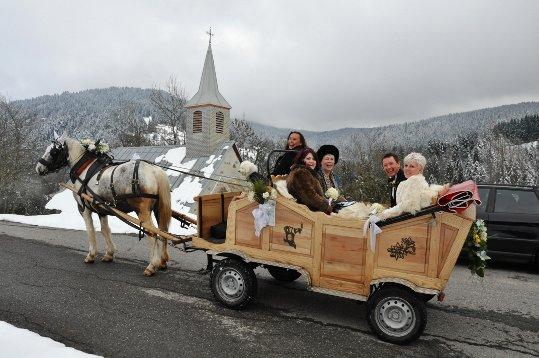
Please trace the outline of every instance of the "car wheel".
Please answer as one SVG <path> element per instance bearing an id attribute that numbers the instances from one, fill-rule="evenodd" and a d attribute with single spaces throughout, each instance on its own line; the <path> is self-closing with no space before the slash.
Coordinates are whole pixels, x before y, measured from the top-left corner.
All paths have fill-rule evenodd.
<path id="1" fill-rule="evenodd" d="M 243 309 L 255 298 L 257 289 L 257 282 L 256 277 L 252 268 L 248 266 L 245 262 L 237 259 L 227 258 L 216 263 L 212 270 L 210 280 L 211 289 L 214 296 L 220 303 L 229 308 L 238 310 Z"/>
<path id="2" fill-rule="evenodd" d="M 398 344 L 405 344 L 416 340 L 422 333 L 426 325 L 426 311 L 424 301 L 411 291 L 397 287 L 390 287 L 388 288 L 381 288 L 372 295 L 368 303 L 368 322 L 373 332 L 380 338 L 385 341 Z"/>
<path id="3" fill-rule="evenodd" d="M 292 282 L 299 278 L 301 275 L 301 273 L 293 269 L 283 268 L 284 267 L 270 266 L 265 266 L 272 277 L 279 281 L 288 282 Z"/>

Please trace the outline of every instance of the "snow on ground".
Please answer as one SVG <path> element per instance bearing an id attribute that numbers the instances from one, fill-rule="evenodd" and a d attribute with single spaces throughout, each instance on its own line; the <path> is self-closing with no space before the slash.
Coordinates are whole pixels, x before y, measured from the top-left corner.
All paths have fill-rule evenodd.
<path id="1" fill-rule="evenodd" d="M 25 329 L 19 328 L 0 320 L 0 341 L 1 353 L 3 357 L 8 357 L 12 358 L 25 357 L 60 358 L 87 358 L 100 356 L 88 354 L 66 346 L 47 337 L 43 337 L 38 334 Z"/>

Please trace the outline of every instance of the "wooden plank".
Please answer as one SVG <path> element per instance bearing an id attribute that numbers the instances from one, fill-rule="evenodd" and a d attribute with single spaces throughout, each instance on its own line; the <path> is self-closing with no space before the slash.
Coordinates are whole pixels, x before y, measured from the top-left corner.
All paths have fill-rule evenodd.
<path id="1" fill-rule="evenodd" d="M 432 278 L 424 276 L 426 275 L 408 273 L 401 270 L 392 270 L 388 269 L 378 268 L 373 271 L 373 275 L 372 280 L 381 279 L 394 278 L 398 278 L 403 279 L 412 283 L 419 287 L 439 290 L 443 290 L 443 280 L 436 278 Z"/>
<path id="2" fill-rule="evenodd" d="M 436 214 L 434 220 L 433 218 L 429 224 L 429 253 L 427 265 L 427 276 L 432 277 L 437 277 L 439 264 L 439 252 L 440 244 L 441 236 L 440 238 L 441 226 L 442 226 L 439 214 Z"/>
<path id="3" fill-rule="evenodd" d="M 342 281 L 344 280 L 337 280 L 332 278 L 324 277 L 320 277 L 320 282 L 319 287 L 324 288 L 332 289 L 332 290 L 348 292 L 368 296 L 370 288 L 361 283 Z"/>
<path id="4" fill-rule="evenodd" d="M 362 230 L 358 228 L 345 228 L 334 226 L 326 225 L 324 229 L 323 244 L 323 251 L 321 263 L 321 276 L 357 282 L 364 282 L 364 277 L 366 246 L 366 240 L 363 236 Z"/>
<path id="5" fill-rule="evenodd" d="M 313 260 L 311 272 L 311 281 L 313 285 L 320 286 L 320 270 L 322 253 L 323 237 L 322 235 L 323 231 L 323 224 L 319 221 L 315 221 L 314 226 L 313 251 Z"/>
<path id="6" fill-rule="evenodd" d="M 462 220 L 457 236 L 456 236 L 450 251 L 441 270 L 439 275 L 441 279 L 447 280 L 453 270 L 458 257 L 461 251 L 473 221 L 472 219 L 465 218 L 461 218 Z"/>
<path id="7" fill-rule="evenodd" d="M 441 245 L 439 253 L 438 262 L 438 274 L 440 273 L 448 256 L 453 245 L 456 237 L 459 231 L 457 228 L 450 227 L 449 225 L 441 223 L 440 227 Z"/>
<path id="8" fill-rule="evenodd" d="M 235 224 L 235 245 L 254 247 L 259 248 L 261 247 L 261 238 L 255 235 L 254 220 L 252 212 L 258 205 L 258 203 L 251 203 L 236 211 Z"/>

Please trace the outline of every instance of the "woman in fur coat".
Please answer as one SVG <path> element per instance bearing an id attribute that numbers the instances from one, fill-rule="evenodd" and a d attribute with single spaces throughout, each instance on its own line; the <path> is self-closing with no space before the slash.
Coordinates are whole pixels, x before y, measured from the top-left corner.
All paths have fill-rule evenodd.
<path id="1" fill-rule="evenodd" d="M 318 181 L 316 172 L 317 160 L 315 152 L 310 148 L 305 148 L 296 155 L 291 171 L 286 180 L 289 193 L 296 198 L 297 202 L 306 205 L 311 211 L 322 211 L 329 215 L 332 211 L 332 207 L 324 196 L 320 182 Z"/>
<path id="2" fill-rule="evenodd" d="M 378 217 L 383 220 L 400 215 L 405 212 L 414 214 L 423 208 L 432 205 L 438 196 L 447 192 L 448 186 L 442 186 L 433 184 L 429 186 L 423 174 L 424 169 L 426 165 L 426 160 L 424 156 L 419 153 L 412 152 L 404 158 L 404 174 L 407 179 L 399 184 L 397 188 L 396 195 L 397 206 L 384 210 Z"/>

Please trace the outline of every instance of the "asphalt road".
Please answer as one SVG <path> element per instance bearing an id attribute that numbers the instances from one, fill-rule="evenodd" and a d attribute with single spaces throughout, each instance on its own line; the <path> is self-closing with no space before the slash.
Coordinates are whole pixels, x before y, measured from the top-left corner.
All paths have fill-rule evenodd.
<path id="1" fill-rule="evenodd" d="M 256 270 L 259 278 L 258 300 L 245 311 L 228 310 L 215 303 L 209 288 L 209 276 L 198 271 L 205 266 L 205 255 L 201 253 L 185 253 L 172 249 L 172 261 L 169 270 L 148 279 L 141 274 L 147 263 L 146 243 L 126 235 L 113 235 L 119 252 L 114 263 L 83 264 L 87 250 L 85 232 L 34 227 L 0 221 L 0 319 L 46 336 L 83 351 L 109 357 L 184 357 L 303 356 L 308 357 L 346 356 L 459 357 L 530 357 L 539 355 L 539 274 L 527 269 L 493 268 L 483 280 L 471 276 L 465 267 L 457 266 L 446 289 L 446 299 L 443 303 L 435 302 L 427 304 L 428 323 L 424 334 L 418 341 L 406 346 L 397 346 L 379 341 L 370 331 L 365 318 L 365 306 L 354 301 L 307 291 L 304 281 L 287 284 L 276 283 L 262 269 Z"/>

